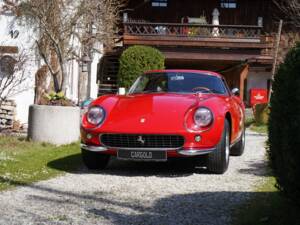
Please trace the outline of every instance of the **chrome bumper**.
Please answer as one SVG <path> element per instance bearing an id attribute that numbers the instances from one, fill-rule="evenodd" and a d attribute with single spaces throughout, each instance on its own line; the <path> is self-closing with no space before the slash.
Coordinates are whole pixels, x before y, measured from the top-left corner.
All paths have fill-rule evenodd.
<path id="1" fill-rule="evenodd" d="M 86 151 L 99 152 L 104 152 L 108 150 L 108 148 L 100 146 L 92 146 L 84 144 L 80 144 L 81 149 L 88 150 Z"/>
<path id="2" fill-rule="evenodd" d="M 217 149 L 213 148 L 209 148 L 211 149 L 194 149 L 186 150 L 182 149 L 176 150 L 178 154 L 185 156 L 196 156 L 209 154 L 215 151 Z M 81 144 L 80 147 L 85 150 L 95 152 L 104 152 L 108 150 L 110 150 L 106 147 L 100 146 L 92 146 L 84 144 Z M 142 150 L 140 149 L 121 149 L 124 150 Z M 152 150 L 154 149 L 146 149 L 148 150 Z M 165 151 L 167 150 L 163 149 L 161 150 Z M 157 149 L 156 149 L 155 150 L 159 150 Z"/>
<path id="3" fill-rule="evenodd" d="M 216 149 L 214 148 L 210 148 L 212 149 L 200 149 L 184 150 L 178 150 L 177 153 L 181 155 L 188 156 L 196 156 L 209 154 L 215 151 Z"/>

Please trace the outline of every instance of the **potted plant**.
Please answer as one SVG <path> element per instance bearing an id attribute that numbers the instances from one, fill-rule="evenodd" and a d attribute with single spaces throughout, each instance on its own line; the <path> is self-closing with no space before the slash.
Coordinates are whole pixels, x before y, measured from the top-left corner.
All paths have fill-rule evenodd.
<path id="1" fill-rule="evenodd" d="M 76 105 L 66 98 L 62 92 L 57 93 L 53 92 L 52 93 L 44 95 L 39 104 L 35 104 L 30 106 L 29 111 L 29 115 L 28 138 L 34 141 L 51 143 L 57 145 L 66 144 L 78 141 L 80 133 L 79 129 L 80 121 L 80 108 L 74 106 Z"/>

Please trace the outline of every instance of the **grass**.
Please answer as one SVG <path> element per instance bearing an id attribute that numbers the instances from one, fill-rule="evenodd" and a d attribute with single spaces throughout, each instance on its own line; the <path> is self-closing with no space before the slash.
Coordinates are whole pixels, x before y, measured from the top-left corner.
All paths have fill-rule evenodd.
<path id="1" fill-rule="evenodd" d="M 259 124 L 255 122 L 254 118 L 248 118 L 245 122 L 245 126 L 251 130 L 255 132 L 263 134 L 267 134 L 267 125 L 265 124 Z"/>
<path id="2" fill-rule="evenodd" d="M 254 195 L 248 203 L 241 206 L 239 208 L 234 214 L 235 219 L 233 223 L 235 225 L 300 225 L 300 218 L 299 214 L 300 210 L 300 207 L 295 205 L 290 201 L 281 195 L 275 186 L 276 182 L 275 178 L 270 175 L 265 178 L 265 182 L 257 187 L 254 191 Z M 253 131 L 260 133 L 267 134 L 267 125 L 261 124 L 257 124 L 253 118 L 248 118 L 245 123 L 246 127 Z"/>
<path id="3" fill-rule="evenodd" d="M 290 201 L 282 196 L 276 188 L 275 185 L 275 178 L 271 176 L 266 178 L 266 181 L 262 185 L 257 187 L 255 195 L 256 196 L 245 205 L 241 206 L 239 210 L 235 214 L 236 219 L 233 224 L 238 225 L 300 225 L 300 207 L 295 205 Z"/>
<path id="4" fill-rule="evenodd" d="M 271 175 L 271 171 L 268 176 L 266 176 L 264 183 L 256 187 L 253 193 L 252 199 L 247 203 L 239 207 L 239 208 L 234 214 L 234 218 L 233 224 L 236 225 L 300 225 L 300 207 L 294 204 L 283 196 L 281 194 L 275 186 L 276 182 L 275 178 Z M 246 121 L 246 127 L 253 131 L 266 134 L 267 132 L 267 125 L 259 124 L 255 123 L 254 118 L 248 118 Z"/>
<path id="5" fill-rule="evenodd" d="M 267 134 L 268 129 L 267 126 L 268 125 L 260 124 L 253 124 L 249 127 L 250 129 L 251 130 L 255 132 L 263 134 Z"/>
<path id="6" fill-rule="evenodd" d="M 66 171 L 75 171 L 81 164 L 79 143 L 58 147 L 49 144 L 28 142 L 26 140 L 14 137 L 0 137 L 0 191 L 20 185 L 24 185 L 58 176 Z"/>

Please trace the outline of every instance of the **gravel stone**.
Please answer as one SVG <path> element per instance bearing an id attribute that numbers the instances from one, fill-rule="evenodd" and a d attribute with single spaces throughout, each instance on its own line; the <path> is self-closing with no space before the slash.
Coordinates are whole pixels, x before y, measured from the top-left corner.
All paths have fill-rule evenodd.
<path id="1" fill-rule="evenodd" d="M 0 193 L 0 224 L 7 225 L 14 224 L 18 225 L 45 224 L 49 225 L 82 224 L 108 224 L 127 225 L 132 224 L 151 225 L 163 224 L 210 225 L 218 225 L 231 224 L 232 211 L 255 195 L 254 187 L 265 180 L 266 175 L 266 168 L 264 144 L 266 140 L 266 136 L 247 131 L 245 154 L 241 157 L 231 157 L 229 169 L 225 175 L 213 175 L 201 168 L 192 172 L 187 169 L 188 166 L 178 163 L 141 163 L 112 160 L 107 170 L 90 172 L 83 168 L 79 171 L 49 180 L 36 183 L 31 185 Z"/>

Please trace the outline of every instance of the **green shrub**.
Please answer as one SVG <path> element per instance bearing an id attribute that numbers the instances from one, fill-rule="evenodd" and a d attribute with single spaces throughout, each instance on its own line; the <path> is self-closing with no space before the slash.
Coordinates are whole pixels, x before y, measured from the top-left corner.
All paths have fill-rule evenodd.
<path id="1" fill-rule="evenodd" d="M 139 76 L 143 73 L 149 70 L 164 69 L 164 63 L 165 59 L 161 52 L 154 48 L 146 46 L 133 46 L 125 50 L 122 55 L 120 59 L 120 66 L 118 76 L 118 83 L 119 87 L 126 87 L 126 88 L 130 87 L 135 80 Z"/>
<path id="2" fill-rule="evenodd" d="M 300 204 L 300 42 L 298 45 L 289 51 L 283 64 L 281 64 L 275 77 L 271 102 L 271 108 L 269 122 L 269 151 L 268 149 L 271 164 L 277 181 L 277 187 L 290 198 Z"/>
<path id="3" fill-rule="evenodd" d="M 53 92 L 48 93 L 50 94 L 45 94 L 45 97 L 50 101 L 57 100 L 61 100 L 61 99 L 65 100 L 66 98 L 63 92 L 57 92 L 59 93 Z"/>
<path id="4" fill-rule="evenodd" d="M 54 92 L 50 92 L 52 93 L 46 94 L 43 96 L 42 97 L 39 104 L 42 105 L 62 106 L 75 106 L 75 105 L 71 100 L 67 99 L 63 92 L 57 92 L 59 93 Z"/>
<path id="5" fill-rule="evenodd" d="M 257 124 L 266 125 L 268 123 L 269 115 L 269 108 L 268 104 L 264 103 L 266 104 L 256 104 L 254 108 L 254 113 L 255 123 Z"/>

